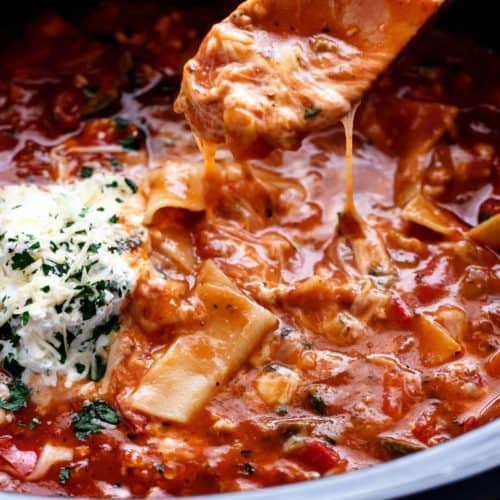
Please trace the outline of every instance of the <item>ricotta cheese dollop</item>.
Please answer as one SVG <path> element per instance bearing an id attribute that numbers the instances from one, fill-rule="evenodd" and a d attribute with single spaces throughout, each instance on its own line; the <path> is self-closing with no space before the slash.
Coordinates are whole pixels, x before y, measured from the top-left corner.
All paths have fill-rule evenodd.
<path id="1" fill-rule="evenodd" d="M 0 188 L 0 363 L 10 371 L 23 371 L 23 378 L 26 382 L 33 373 L 39 374 L 46 384 L 54 385 L 59 376 L 63 376 L 67 386 L 82 378 L 97 380 L 104 374 L 108 348 L 113 332 L 119 328 L 119 314 L 123 300 L 135 285 L 136 273 L 127 254 L 130 249 L 140 244 L 143 232 L 137 217 L 124 217 L 127 205 L 132 205 L 137 188 L 132 180 L 110 173 L 96 173 L 90 177 L 70 183 L 46 186 L 28 185 L 8 185 Z"/>

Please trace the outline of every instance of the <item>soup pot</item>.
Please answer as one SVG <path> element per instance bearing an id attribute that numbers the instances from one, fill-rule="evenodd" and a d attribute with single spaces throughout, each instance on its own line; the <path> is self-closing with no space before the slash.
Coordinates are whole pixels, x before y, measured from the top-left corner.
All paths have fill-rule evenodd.
<path id="1" fill-rule="evenodd" d="M 494 491 L 500 472 L 500 422 L 498 420 L 450 441 L 427 450 L 386 463 L 362 470 L 316 480 L 254 491 L 197 497 L 213 500 L 273 500 L 277 499 L 298 500 L 310 499 L 321 500 L 331 499 L 342 500 L 372 500 L 402 497 L 426 492 L 425 498 L 444 498 L 446 493 L 452 498 L 498 498 Z M 484 46 L 498 51 L 500 40 L 498 34 L 495 15 L 488 0 L 471 1 L 461 0 L 453 2 L 437 22 L 440 27 L 469 36 Z M 0 39 L 8 32 L 12 33 L 30 16 L 49 6 L 78 16 L 78 9 L 88 7 L 90 2 L 74 2 L 55 1 L 26 3 L 4 6 Z M 19 500 L 28 496 L 0 492 L 0 500 Z M 432 496 L 428 491 L 447 485 L 446 491 L 440 490 Z M 218 8 L 218 2 L 214 2 L 214 9 Z M 180 2 L 180 8 L 188 2 Z M 488 485 L 493 489 L 489 494 Z"/>

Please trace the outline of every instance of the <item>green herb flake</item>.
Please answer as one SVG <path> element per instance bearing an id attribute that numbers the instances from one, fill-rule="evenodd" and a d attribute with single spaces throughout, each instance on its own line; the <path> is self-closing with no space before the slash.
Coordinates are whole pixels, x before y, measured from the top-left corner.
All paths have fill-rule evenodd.
<path id="1" fill-rule="evenodd" d="M 19 253 L 15 253 L 12 257 L 11 264 L 12 269 L 15 270 L 17 269 L 22 270 L 30 265 L 36 261 L 27 250 L 23 250 L 25 251 Z"/>
<path id="2" fill-rule="evenodd" d="M 312 407 L 318 414 L 323 415 L 328 407 L 328 406 L 324 400 L 319 392 L 315 392 L 309 395 L 309 401 Z"/>
<path id="3" fill-rule="evenodd" d="M 29 388 L 18 378 L 13 378 L 7 385 L 9 392 L 9 396 L 8 400 L 0 399 L 0 408 L 5 410 L 14 412 L 19 410 L 26 406 L 27 402 L 30 392 Z"/>
<path id="4" fill-rule="evenodd" d="M 129 178 L 125 178 L 124 180 L 127 185 L 134 194 L 137 192 L 138 188 L 137 184 L 131 179 Z"/>
<path id="5" fill-rule="evenodd" d="M 118 116 L 113 119 L 113 120 L 117 129 L 119 130 L 123 130 L 125 128 L 129 125 L 129 121 L 122 117 Z"/>
<path id="6" fill-rule="evenodd" d="M 67 273 L 69 269 L 69 265 L 66 263 L 58 263 L 48 259 L 42 264 L 42 271 L 45 276 L 48 276 L 49 274 L 53 274 L 60 277 Z"/>
<path id="7" fill-rule="evenodd" d="M 88 165 L 83 165 L 80 170 L 79 175 L 81 178 L 89 178 L 93 175 L 94 169 L 93 167 Z"/>
<path id="8" fill-rule="evenodd" d="M 76 363 L 75 366 L 75 370 L 78 372 L 76 373 L 82 374 L 85 370 L 85 365 L 81 363 Z"/>
<path id="9" fill-rule="evenodd" d="M 139 136 L 135 135 L 130 135 L 118 141 L 121 146 L 126 149 L 137 151 L 140 149 L 140 140 Z"/>
<path id="10" fill-rule="evenodd" d="M 306 119 L 310 119 L 318 115 L 322 112 L 322 110 L 318 108 L 306 108 L 304 111 L 304 118 Z"/>
<path id="11" fill-rule="evenodd" d="M 88 248 L 88 251 L 92 253 L 97 253 L 97 252 L 102 245 L 101 243 L 91 243 Z"/>
<path id="12" fill-rule="evenodd" d="M 62 484 L 66 484 L 69 480 L 71 477 L 71 471 L 72 467 L 68 466 L 64 467 L 62 467 L 59 472 L 59 482 Z"/>
<path id="13" fill-rule="evenodd" d="M 82 441 L 91 435 L 102 431 L 105 424 L 116 425 L 120 423 L 120 418 L 117 412 L 103 400 L 95 400 L 94 402 L 84 405 L 78 414 L 73 417 L 72 422 L 73 431 L 78 439 Z"/>
<path id="14" fill-rule="evenodd" d="M 119 221 L 119 217 L 115 214 L 113 215 L 109 218 L 109 222 L 113 224 L 117 223 Z"/>
<path id="15" fill-rule="evenodd" d="M 24 311 L 21 315 L 21 322 L 24 327 L 27 323 L 28 323 L 30 318 L 30 314 L 28 311 Z"/>
<path id="16" fill-rule="evenodd" d="M 164 467 L 161 463 L 157 463 L 156 465 L 155 463 L 155 469 L 156 469 L 158 473 L 163 474 L 165 471 Z"/>

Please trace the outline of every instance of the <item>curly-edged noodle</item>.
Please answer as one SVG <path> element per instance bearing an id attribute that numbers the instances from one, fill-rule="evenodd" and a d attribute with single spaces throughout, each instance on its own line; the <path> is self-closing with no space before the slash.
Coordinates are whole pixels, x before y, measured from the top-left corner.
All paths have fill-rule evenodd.
<path id="1" fill-rule="evenodd" d="M 425 227 L 435 232 L 448 236 L 454 234 L 458 229 L 451 216 L 430 201 L 418 194 L 406 205 L 402 212 L 402 217 L 407 220 Z"/>
<path id="2" fill-rule="evenodd" d="M 397 206 L 403 206 L 419 193 L 422 182 L 422 178 L 426 163 L 426 154 L 431 150 L 447 131 L 453 128 L 458 108 L 440 104 L 415 101 L 408 99 L 403 99 L 395 112 L 399 114 L 404 113 L 410 116 L 406 130 L 399 131 L 400 159 L 394 180 L 394 196 Z"/>
<path id="3" fill-rule="evenodd" d="M 436 366 L 451 360 L 460 354 L 462 350 L 460 343 L 455 340 L 448 330 L 442 326 L 429 316 L 423 314 L 418 317 L 416 326 L 419 337 L 420 347 L 420 351 L 423 363 L 427 366 Z"/>
<path id="4" fill-rule="evenodd" d="M 209 313 L 204 323 L 197 332 L 179 337 L 173 344 L 150 368 L 131 397 L 130 403 L 136 410 L 167 420 L 184 423 L 189 421 L 193 414 L 201 408 L 221 384 L 243 364 L 265 334 L 277 326 L 277 320 L 273 314 L 244 296 L 213 262 L 207 261 L 203 266 L 199 275 L 195 293 Z"/>
<path id="5" fill-rule="evenodd" d="M 470 238 L 480 243 L 485 244 L 495 249 L 500 249 L 500 213 L 493 216 L 467 232 Z"/>
<path id="6" fill-rule="evenodd" d="M 296 149 L 305 135 L 313 131 L 323 129 L 337 122 L 361 97 L 370 85 L 445 0 L 334 0 L 246 0 L 229 17 L 212 27 L 195 56 L 185 65 L 181 90 L 175 105 L 175 111 L 185 113 L 194 130 L 203 140 L 215 143 L 226 142 L 236 157 L 245 158 L 265 155 L 275 148 Z"/>
<path id="7" fill-rule="evenodd" d="M 148 199 L 144 221 L 147 225 L 151 223 L 156 212 L 162 208 L 170 207 L 179 208 L 183 208 L 190 211 L 201 211 L 205 209 L 204 183 L 205 171 L 203 163 L 189 162 L 172 162 L 168 161 L 160 168 L 151 171 L 149 178 L 150 193 Z"/>
<path id="8" fill-rule="evenodd" d="M 47 473 L 51 467 L 57 463 L 65 462 L 69 462 L 73 460 L 73 449 L 65 447 L 55 446 L 49 444 L 45 444 L 34 469 L 27 478 L 28 480 L 33 481 L 43 478 Z"/>

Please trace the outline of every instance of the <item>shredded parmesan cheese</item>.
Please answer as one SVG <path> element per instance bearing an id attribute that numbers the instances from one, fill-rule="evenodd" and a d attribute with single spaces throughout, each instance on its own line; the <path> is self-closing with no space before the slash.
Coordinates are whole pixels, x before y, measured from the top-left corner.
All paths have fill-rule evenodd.
<path id="1" fill-rule="evenodd" d="M 103 376 L 111 334 L 119 327 L 119 312 L 124 298 L 134 287 L 136 275 L 126 257 L 128 249 L 140 244 L 141 226 L 122 222 L 124 207 L 133 202 L 136 186 L 131 180 L 115 175 L 89 172 L 89 176 L 72 184 L 60 184 L 43 187 L 32 185 L 8 185 L 0 189 L 0 359 L 3 364 L 14 363 L 24 370 L 23 378 L 28 380 L 31 373 L 40 374 L 46 384 L 55 384 L 59 376 L 64 376 L 66 385 L 85 377 L 96 380 Z"/>

